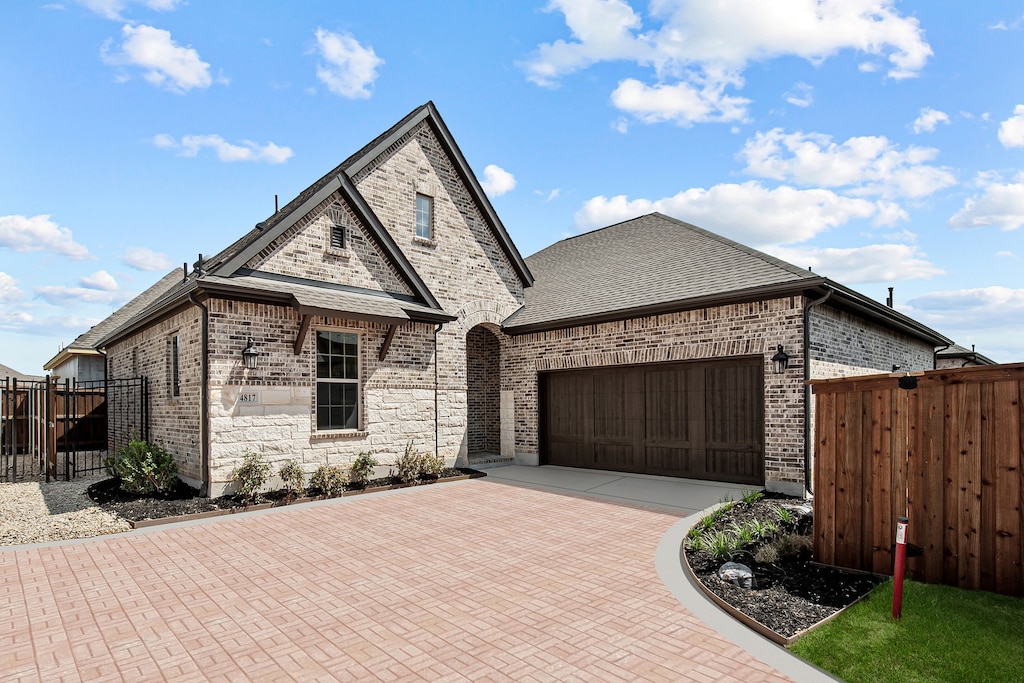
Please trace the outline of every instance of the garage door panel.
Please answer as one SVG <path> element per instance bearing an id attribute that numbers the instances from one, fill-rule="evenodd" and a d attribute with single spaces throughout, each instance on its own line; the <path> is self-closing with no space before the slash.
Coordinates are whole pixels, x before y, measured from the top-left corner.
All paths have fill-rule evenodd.
<path id="1" fill-rule="evenodd" d="M 640 473 L 644 472 L 644 464 L 642 459 L 637 458 L 635 443 L 596 443 L 594 447 L 594 467 L 609 470 Z"/>
<path id="2" fill-rule="evenodd" d="M 545 463 L 756 484 L 763 482 L 763 360 L 758 358 L 723 361 L 693 362 L 641 366 L 601 368 L 553 373 L 542 378 L 543 415 L 542 434 Z"/>
<path id="3" fill-rule="evenodd" d="M 650 474 L 694 478 L 704 478 L 704 461 L 702 453 L 695 455 L 691 449 L 687 448 L 655 447 L 650 445 L 645 449 L 646 455 L 646 473 Z"/>
<path id="4" fill-rule="evenodd" d="M 763 483 L 762 463 L 763 462 L 761 453 L 752 451 L 743 451 L 708 449 L 705 453 L 704 459 L 706 478 L 741 483 L 759 484 Z"/>

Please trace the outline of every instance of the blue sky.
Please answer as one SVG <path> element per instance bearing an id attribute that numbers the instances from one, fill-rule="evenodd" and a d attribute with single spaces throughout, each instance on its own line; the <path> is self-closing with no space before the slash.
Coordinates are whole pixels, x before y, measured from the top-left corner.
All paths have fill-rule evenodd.
<path id="1" fill-rule="evenodd" d="M 567 236 L 657 210 L 749 244 L 883 300 L 892 285 L 898 309 L 1001 362 L 1024 361 L 1024 108 L 1024 2 L 934 2 L 762 0 L 551 0 L 492 3 L 452 0 L 443 3 L 306 1 L 299 3 L 157 0 L 14 1 L 6 4 L 0 40 L 0 363 L 34 374 L 65 344 L 174 267 L 218 251 L 273 212 L 275 193 L 282 204 L 418 105 L 433 99 L 522 253 L 527 256 Z"/>

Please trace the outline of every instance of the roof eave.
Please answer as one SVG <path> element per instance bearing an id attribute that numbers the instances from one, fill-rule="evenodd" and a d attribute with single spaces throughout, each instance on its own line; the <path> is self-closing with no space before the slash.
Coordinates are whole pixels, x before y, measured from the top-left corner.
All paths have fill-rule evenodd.
<path id="1" fill-rule="evenodd" d="M 503 331 L 512 336 L 580 326 L 687 311 L 715 306 L 741 303 L 801 294 L 824 283 L 825 278 L 808 278 L 784 283 L 684 299 L 593 314 L 527 324 L 503 326 Z"/>
<path id="2" fill-rule="evenodd" d="M 828 279 L 821 290 L 830 289 L 835 293 L 829 303 L 851 311 L 885 326 L 936 346 L 955 343 L 951 339 L 888 306 L 867 297 L 845 286 Z"/>

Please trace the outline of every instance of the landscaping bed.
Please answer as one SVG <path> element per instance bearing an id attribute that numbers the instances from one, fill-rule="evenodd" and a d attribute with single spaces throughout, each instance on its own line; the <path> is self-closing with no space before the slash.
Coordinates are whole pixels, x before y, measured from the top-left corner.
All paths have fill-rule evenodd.
<path id="1" fill-rule="evenodd" d="M 198 491 L 178 479 L 169 491 L 144 494 L 131 493 L 121 490 L 118 479 L 110 478 L 92 484 L 88 489 L 88 495 L 99 507 L 128 521 L 135 527 L 148 526 L 150 522 L 168 522 L 254 510 L 347 495 L 484 476 L 482 472 L 466 468 L 447 468 L 438 475 L 405 482 L 391 476 L 370 480 L 363 485 L 347 482 L 342 492 L 329 496 L 312 486 L 298 493 L 279 490 L 260 493 L 250 498 L 233 495 L 212 498 L 200 496 Z"/>
<path id="2" fill-rule="evenodd" d="M 691 531 L 684 545 L 686 561 L 695 578 L 714 599 L 754 622 L 749 625 L 779 643 L 787 644 L 798 634 L 830 617 L 870 592 L 883 579 L 872 575 L 849 572 L 813 563 L 811 548 L 813 518 L 809 507 L 803 500 L 770 494 L 754 494 L 746 495 L 743 501 L 729 502 L 718 511 L 702 519 Z M 751 570 L 754 578 L 751 587 L 744 587 L 745 581 L 738 578 L 735 583 L 719 578 L 719 570 L 727 562 L 740 563 Z"/>

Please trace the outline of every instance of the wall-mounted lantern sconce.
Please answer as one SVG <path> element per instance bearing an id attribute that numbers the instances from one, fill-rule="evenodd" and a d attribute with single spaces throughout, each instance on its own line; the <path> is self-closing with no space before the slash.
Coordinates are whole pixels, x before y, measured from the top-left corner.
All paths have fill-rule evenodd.
<path id="1" fill-rule="evenodd" d="M 789 362 L 789 356 L 783 350 L 783 346 L 778 344 L 778 350 L 771 358 L 773 365 L 773 370 L 775 374 L 782 374 L 786 372 Z"/>
<path id="2" fill-rule="evenodd" d="M 254 346 L 254 342 L 252 338 L 248 338 L 246 347 L 241 352 L 243 358 L 245 369 L 256 369 L 259 355 Z"/>

